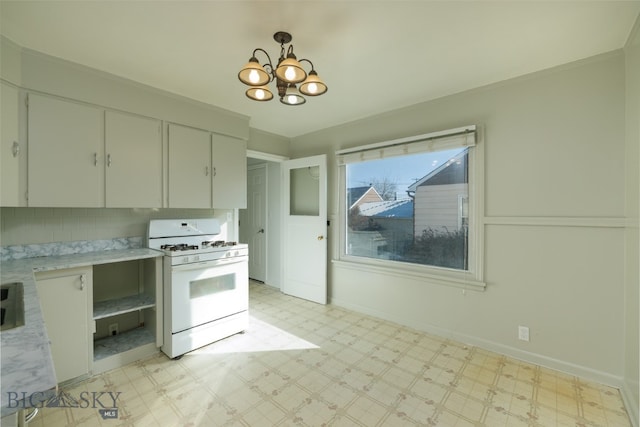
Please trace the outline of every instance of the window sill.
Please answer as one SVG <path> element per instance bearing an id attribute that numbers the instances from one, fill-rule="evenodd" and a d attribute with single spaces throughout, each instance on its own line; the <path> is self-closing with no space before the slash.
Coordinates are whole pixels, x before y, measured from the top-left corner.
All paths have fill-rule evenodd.
<path id="1" fill-rule="evenodd" d="M 331 263 L 341 268 L 353 270 L 392 276 L 405 279 L 416 279 L 427 281 L 432 284 L 454 287 L 469 290 L 480 291 L 484 291 L 486 287 L 486 283 L 478 280 L 470 273 L 460 273 L 443 269 L 431 268 L 411 265 L 404 263 L 400 266 L 388 266 L 374 260 L 368 260 L 364 261 L 350 257 L 343 259 L 333 259 Z"/>

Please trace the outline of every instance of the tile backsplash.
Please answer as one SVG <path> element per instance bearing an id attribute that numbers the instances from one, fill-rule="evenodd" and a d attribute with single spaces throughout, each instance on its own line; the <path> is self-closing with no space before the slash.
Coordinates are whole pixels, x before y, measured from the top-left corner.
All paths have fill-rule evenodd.
<path id="1" fill-rule="evenodd" d="M 137 237 L 146 238 L 149 219 L 178 218 L 201 218 L 214 217 L 219 219 L 222 226 L 223 239 L 231 240 L 238 234 L 233 222 L 227 218 L 234 218 L 233 210 L 214 209 L 133 209 L 81 208 L 18 208 L 2 207 L 0 211 L 0 246 L 39 244 L 57 242 L 87 241 Z"/>

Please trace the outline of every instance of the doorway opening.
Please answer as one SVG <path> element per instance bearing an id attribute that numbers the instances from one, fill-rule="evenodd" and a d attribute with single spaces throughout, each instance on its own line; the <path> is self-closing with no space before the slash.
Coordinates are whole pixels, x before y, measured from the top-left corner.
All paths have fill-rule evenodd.
<path id="1" fill-rule="evenodd" d="M 239 209 L 239 242 L 249 244 L 249 278 L 280 289 L 282 282 L 282 225 L 281 162 L 288 158 L 265 153 L 256 152 L 249 150 L 247 154 L 247 209 Z"/>

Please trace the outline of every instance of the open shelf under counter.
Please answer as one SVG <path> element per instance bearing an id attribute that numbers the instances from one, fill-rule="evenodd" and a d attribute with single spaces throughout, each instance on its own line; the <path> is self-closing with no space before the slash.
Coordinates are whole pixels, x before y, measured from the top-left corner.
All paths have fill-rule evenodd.
<path id="1" fill-rule="evenodd" d="M 155 336 L 147 329 L 141 327 L 130 331 L 124 332 L 120 334 L 99 339 L 94 342 L 94 361 L 125 352 L 135 348 L 143 346 L 150 343 L 155 343 Z"/>
<path id="2" fill-rule="evenodd" d="M 155 307 L 155 300 L 152 296 L 144 294 L 138 294 L 130 296 L 108 300 L 93 303 L 93 319 L 96 320 L 140 310 Z"/>
<path id="3" fill-rule="evenodd" d="M 94 349 L 93 374 L 101 373 L 158 353 L 155 336 L 150 330 L 144 327 L 140 327 L 120 334 L 99 339 L 94 341 Z"/>

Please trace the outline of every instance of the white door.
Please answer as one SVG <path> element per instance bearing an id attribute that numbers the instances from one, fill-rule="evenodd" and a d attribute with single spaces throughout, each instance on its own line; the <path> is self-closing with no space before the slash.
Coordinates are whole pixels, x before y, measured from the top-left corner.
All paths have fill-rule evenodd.
<path id="1" fill-rule="evenodd" d="M 327 214 L 326 191 L 326 154 L 310 157 L 291 160 L 283 162 L 282 167 L 283 175 L 284 203 L 283 216 L 284 220 L 283 283 L 281 289 L 284 293 L 326 305 L 327 299 L 326 268 L 327 262 Z"/>
<path id="2" fill-rule="evenodd" d="M 267 216 L 265 208 L 266 204 L 266 167 L 264 164 L 250 168 L 247 173 L 247 217 L 243 226 L 249 248 L 249 277 L 257 281 L 265 282 L 266 278 L 266 219 Z"/>

